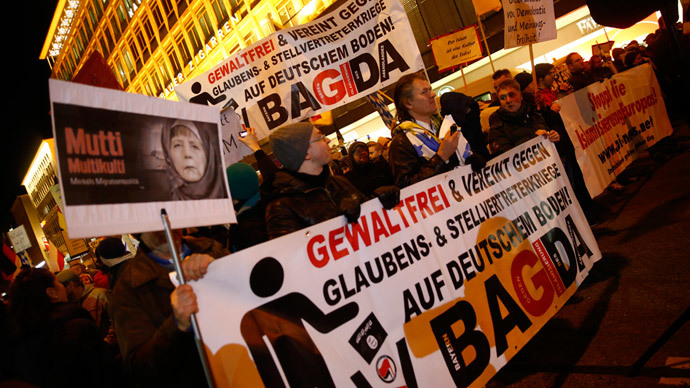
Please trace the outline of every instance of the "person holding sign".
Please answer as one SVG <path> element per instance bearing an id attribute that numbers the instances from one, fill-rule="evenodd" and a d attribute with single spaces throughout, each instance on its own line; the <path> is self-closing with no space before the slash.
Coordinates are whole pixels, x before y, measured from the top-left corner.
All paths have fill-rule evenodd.
<path id="1" fill-rule="evenodd" d="M 175 386 L 196 387 L 205 382 L 205 377 L 191 330 L 191 314 L 198 311 L 196 296 L 191 285 L 187 284 L 175 287 L 169 278 L 169 272 L 173 271 L 172 253 L 164 232 L 146 232 L 136 236 L 141 242 L 134 258 L 130 259 L 115 283 L 110 300 L 110 310 L 122 356 L 125 372 L 141 386 Z M 185 279 L 196 280 L 204 276 L 211 261 L 229 254 L 217 241 L 206 238 L 183 237 L 180 230 L 172 230 L 176 248 L 184 260 L 181 264 Z"/>
<path id="2" fill-rule="evenodd" d="M 268 194 L 269 202 L 266 211 L 266 227 L 270 240 L 278 237 L 327 220 L 344 214 L 349 222 L 357 222 L 360 214 L 360 204 L 369 199 L 343 176 L 330 175 L 329 168 L 323 168 L 331 162 L 331 156 L 328 138 L 309 122 L 300 122 L 282 126 L 270 134 L 269 140 L 275 156 L 285 168 L 275 173 L 272 191 Z M 386 209 L 391 209 L 399 203 L 399 192 L 397 188 L 393 191 L 386 191 L 378 196 Z"/>
<path id="3" fill-rule="evenodd" d="M 395 88 L 394 97 L 398 125 L 393 129 L 389 152 L 389 160 L 396 185 L 401 188 L 405 187 L 451 169 L 459 165 L 455 152 L 459 141 L 459 132 L 455 132 L 443 140 L 438 138 L 442 120 L 438 113 L 438 109 L 434 93 L 430 84 L 423 75 L 416 73 L 404 76 L 399 80 Z"/>
<path id="4" fill-rule="evenodd" d="M 520 84 L 513 79 L 508 79 L 498 85 L 498 97 L 502 107 L 492 114 L 489 120 L 490 128 L 488 140 L 490 149 L 493 156 L 506 152 L 513 147 L 537 136 L 542 135 L 548 138 L 555 143 L 561 139 L 557 131 L 549 129 L 543 117 L 534 111 L 534 107 L 523 100 Z"/>
<path id="5" fill-rule="evenodd" d="M 218 174 L 217 167 L 220 163 L 217 147 L 211 143 L 210 137 L 205 128 L 199 128 L 193 121 L 176 120 L 171 126 L 164 127 L 161 136 L 163 152 L 167 163 L 167 172 L 172 184 L 171 193 L 171 200 L 185 200 L 223 198 L 223 183 L 222 176 Z"/>

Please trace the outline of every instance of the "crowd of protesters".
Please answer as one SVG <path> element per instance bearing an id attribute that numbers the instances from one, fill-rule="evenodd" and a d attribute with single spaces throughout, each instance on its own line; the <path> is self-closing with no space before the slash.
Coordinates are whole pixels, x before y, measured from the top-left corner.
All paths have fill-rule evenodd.
<path id="1" fill-rule="evenodd" d="M 576 196 L 590 224 L 599 222 L 560 114 L 558 98 L 642 63 L 652 63 L 665 96 L 676 96 L 673 86 L 681 71 L 673 67 L 665 29 L 646 37 L 644 46 L 634 42 L 587 60 L 573 52 L 564 59 L 570 75 L 568 84 L 555 85 L 553 64 L 537 64 L 534 75 L 500 70 L 493 74 L 495 99 L 487 110 L 488 130 L 482 130 L 480 105 L 472 98 L 456 91 L 442 95 L 439 102 L 424 74 L 402 76 L 393 91 L 397 117 L 390 137 L 368 142 L 354 141 L 347 149 L 341 135 L 337 147 L 310 122 L 291 123 L 272 131 L 269 140 L 275 161 L 264 152 L 252 127 L 241 141 L 252 150 L 257 169 L 240 161 L 226 170 L 238 224 L 173 231 L 174 246 L 183 259 L 182 270 L 186 279 L 201 279 L 213 260 L 343 214 L 349 222 L 358 222 L 361 203 L 377 197 L 382 207 L 390 210 L 399 203 L 402 188 L 462 165 L 470 165 L 475 172 L 481 170 L 490 159 L 538 135 L 554 142 Z M 203 386 L 204 376 L 191 331 L 191 314 L 199 310 L 191 285 L 173 286 L 167 274 L 173 270 L 171 249 L 163 232 L 149 232 L 131 235 L 136 245 L 127 249 L 120 236 L 102 238 L 96 250 L 98 271 L 77 264 L 55 274 L 44 268 L 25 268 L 19 271 L 10 287 L 8 303 L 0 303 L 0 343 L 3 355 L 0 361 L 0 378 L 31 386 Z M 449 115 L 455 123 L 448 134 L 440 134 L 442 119 Z M 459 138 L 465 138 L 468 147 L 458 152 Z M 333 148 L 343 157 L 333 160 Z"/>

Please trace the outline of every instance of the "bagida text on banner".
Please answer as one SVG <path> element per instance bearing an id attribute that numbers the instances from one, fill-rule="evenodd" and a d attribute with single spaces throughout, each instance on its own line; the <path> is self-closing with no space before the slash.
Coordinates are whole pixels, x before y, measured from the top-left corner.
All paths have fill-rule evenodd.
<path id="1" fill-rule="evenodd" d="M 402 75 L 423 69 L 423 62 L 404 9 L 398 0 L 350 0 L 335 10 L 307 24 L 281 30 L 242 50 L 205 73 L 175 88 L 177 95 L 186 101 L 223 107 L 232 107 L 241 117 L 244 125 L 255 128 L 260 139 L 268 136 L 270 130 L 291 122 L 296 122 L 332 109 L 367 95 L 397 81 Z"/>
<path id="2" fill-rule="evenodd" d="M 376 199 L 363 204 L 358 222 L 349 225 L 342 216 L 214 261 L 203 279 L 193 284 L 199 303 L 198 319 L 216 382 L 222 387 L 329 386 L 418 386 L 423 387 L 482 386 L 521 349 L 564 304 L 582 282 L 601 253 L 569 185 L 554 144 L 538 137 L 493 160 L 480 174 L 465 166 L 401 190 L 401 204 L 387 212 Z"/>

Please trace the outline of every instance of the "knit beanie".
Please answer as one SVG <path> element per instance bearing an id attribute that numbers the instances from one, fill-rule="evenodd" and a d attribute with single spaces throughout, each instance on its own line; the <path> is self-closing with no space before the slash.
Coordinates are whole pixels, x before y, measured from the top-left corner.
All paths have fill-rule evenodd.
<path id="1" fill-rule="evenodd" d="M 533 80 L 533 79 L 530 73 L 526 72 L 522 72 L 522 73 L 517 74 L 514 78 L 519 84 L 522 91 L 529 86 L 529 85 Z"/>
<path id="2" fill-rule="evenodd" d="M 226 167 L 226 173 L 231 193 L 232 199 L 244 200 L 249 199 L 259 191 L 259 180 L 256 171 L 249 164 L 242 162 L 238 162 Z"/>
<path id="3" fill-rule="evenodd" d="M 356 141 L 352 143 L 348 149 L 348 153 L 349 155 L 353 155 L 355 153 L 356 149 L 360 147 L 368 148 L 367 144 L 364 143 L 359 141 Z"/>
<path id="4" fill-rule="evenodd" d="M 299 122 L 282 126 L 271 133 L 269 137 L 269 143 L 278 161 L 287 169 L 291 171 L 298 171 L 306 157 L 313 128 L 312 123 L 303 122 Z"/>
<path id="5" fill-rule="evenodd" d="M 104 264 L 109 267 L 112 267 L 132 257 L 131 253 L 127 252 L 121 239 L 113 237 L 108 237 L 100 242 L 96 249 L 96 253 Z"/>

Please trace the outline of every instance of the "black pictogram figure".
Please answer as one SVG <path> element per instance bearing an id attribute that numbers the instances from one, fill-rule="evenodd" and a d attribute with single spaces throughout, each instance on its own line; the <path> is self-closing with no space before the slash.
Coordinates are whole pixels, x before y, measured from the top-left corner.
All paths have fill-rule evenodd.
<path id="1" fill-rule="evenodd" d="M 310 299 L 300 293 L 293 292 L 268 302 L 246 313 L 241 322 L 241 333 L 248 346 L 263 381 L 267 387 L 284 387 L 278 368 L 263 337 L 267 338 L 290 386 L 295 387 L 336 387 L 321 354 L 304 327 L 303 321 L 322 333 L 327 333 L 355 317 L 358 313 L 358 305 L 353 301 L 325 315 Z M 266 257 L 255 265 L 250 276 L 250 287 L 257 296 L 269 297 L 277 293 L 282 286 L 284 278 L 283 266 L 273 257 Z"/>
<path id="2" fill-rule="evenodd" d="M 198 104 L 207 105 L 210 101 L 211 105 L 215 105 L 225 100 L 227 95 L 221 95 L 216 98 L 214 98 L 207 92 L 200 93 L 201 89 L 201 85 L 199 82 L 195 82 L 192 86 L 191 89 L 195 96 L 189 99 L 189 102 Z"/>

